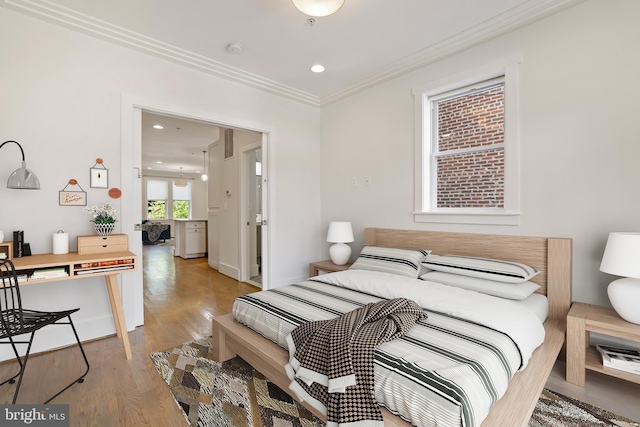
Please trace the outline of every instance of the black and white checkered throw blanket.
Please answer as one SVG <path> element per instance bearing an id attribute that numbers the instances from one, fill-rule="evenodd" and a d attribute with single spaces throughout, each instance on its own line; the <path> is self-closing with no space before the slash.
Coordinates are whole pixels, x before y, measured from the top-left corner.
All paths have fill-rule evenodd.
<path id="1" fill-rule="evenodd" d="M 327 415 L 327 426 L 340 426 L 355 422 L 359 426 L 383 426 L 383 419 L 379 408 L 374 398 L 374 381 L 373 364 L 374 350 L 381 344 L 402 336 L 410 330 L 417 321 L 427 317 L 426 312 L 413 301 L 403 298 L 398 298 L 369 304 L 333 319 L 309 322 L 298 327 L 286 338 L 289 347 L 290 361 L 285 368 L 292 382 L 290 388 L 302 401 L 306 401 Z"/>

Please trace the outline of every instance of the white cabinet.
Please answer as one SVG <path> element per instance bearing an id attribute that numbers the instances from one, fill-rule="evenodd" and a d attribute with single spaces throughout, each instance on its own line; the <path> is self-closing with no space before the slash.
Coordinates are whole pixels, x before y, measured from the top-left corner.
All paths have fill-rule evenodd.
<path id="1" fill-rule="evenodd" d="M 207 220 L 176 220 L 176 238 L 175 255 L 186 259 L 191 258 L 203 257 L 207 251 Z"/>

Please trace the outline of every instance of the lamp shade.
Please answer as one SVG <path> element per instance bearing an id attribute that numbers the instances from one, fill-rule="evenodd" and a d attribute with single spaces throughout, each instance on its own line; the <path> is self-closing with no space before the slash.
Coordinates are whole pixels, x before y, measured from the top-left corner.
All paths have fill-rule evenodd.
<path id="1" fill-rule="evenodd" d="M 9 177 L 7 183 L 7 188 L 14 189 L 40 189 L 40 184 L 38 179 L 36 175 L 30 170 L 26 168 L 26 164 L 23 160 L 22 167 L 14 171 Z"/>
<path id="2" fill-rule="evenodd" d="M 7 181 L 7 188 L 14 189 L 40 189 L 40 184 L 36 175 L 30 170 L 26 168 L 26 164 L 24 151 L 21 145 L 17 141 L 9 140 L 0 144 L 0 149 L 9 143 L 17 145 L 20 150 L 22 158 L 21 167 L 15 170 L 9 177 Z"/>
<path id="3" fill-rule="evenodd" d="M 342 221 L 332 221 L 329 225 L 327 236 L 327 242 L 336 243 L 346 243 L 354 241 L 352 227 L 350 222 Z"/>
<path id="4" fill-rule="evenodd" d="M 612 232 L 609 235 L 600 268 L 601 271 L 606 273 L 625 277 L 636 278 L 640 278 L 640 233 L 620 232 Z"/>
<path id="5" fill-rule="evenodd" d="M 321 17 L 330 15 L 338 11 L 344 5 L 344 0 L 292 0 L 292 2 L 296 8 L 308 16 L 317 17 Z"/>

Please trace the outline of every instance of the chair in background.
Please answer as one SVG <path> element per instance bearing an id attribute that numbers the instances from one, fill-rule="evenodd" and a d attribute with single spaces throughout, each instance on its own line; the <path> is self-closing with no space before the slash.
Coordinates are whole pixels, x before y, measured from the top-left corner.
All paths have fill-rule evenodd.
<path id="1" fill-rule="evenodd" d="M 56 312 L 48 312 L 23 309 L 20 292 L 14 265 L 10 259 L 0 260 L 0 344 L 10 344 L 20 368 L 17 374 L 1 383 L 0 387 L 7 383 L 13 384 L 18 379 L 12 403 L 15 405 L 28 360 L 35 333 L 37 331 L 48 325 L 57 324 L 70 324 L 86 365 L 86 371 L 79 377 L 46 401 L 46 404 L 77 382 L 82 383 L 89 370 L 89 363 L 71 318 L 71 314 L 77 312 L 80 308 Z M 16 344 L 27 344 L 26 352 L 21 359 Z M 14 338 L 29 334 L 28 342 L 23 338 L 19 341 Z"/>

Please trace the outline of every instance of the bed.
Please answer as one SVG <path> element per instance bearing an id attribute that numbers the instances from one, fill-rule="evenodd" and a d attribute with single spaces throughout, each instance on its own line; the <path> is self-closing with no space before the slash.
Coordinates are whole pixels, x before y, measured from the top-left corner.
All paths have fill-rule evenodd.
<path id="1" fill-rule="evenodd" d="M 556 359 L 563 345 L 565 334 L 565 321 L 571 300 L 571 239 L 453 233 L 381 229 L 370 228 L 365 230 L 365 245 L 411 249 L 430 249 L 435 254 L 449 254 L 490 258 L 520 262 L 537 268 L 541 272 L 531 280 L 541 287 L 537 292 L 548 297 L 548 317 L 544 324 L 545 342 L 536 349 L 524 370 L 515 374 L 509 383 L 504 396 L 493 405 L 481 426 L 522 426 L 526 425 Z M 288 351 L 234 320 L 231 314 L 213 319 L 213 358 L 224 361 L 238 354 L 283 389 L 287 391 L 290 381 L 283 368 L 288 360 Z M 386 426 L 409 426 L 409 423 L 383 409 Z M 317 415 L 321 415 L 315 409 L 309 408 Z"/>

